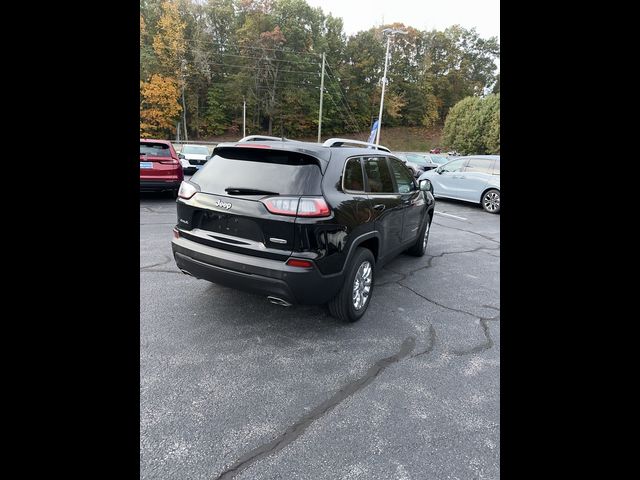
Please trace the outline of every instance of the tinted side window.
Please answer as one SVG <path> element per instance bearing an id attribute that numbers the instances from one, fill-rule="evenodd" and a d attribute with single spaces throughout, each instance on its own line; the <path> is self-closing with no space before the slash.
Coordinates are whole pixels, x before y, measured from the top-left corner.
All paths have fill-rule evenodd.
<path id="1" fill-rule="evenodd" d="M 492 172 L 492 166 L 493 160 L 483 159 L 470 159 L 468 164 L 465 168 L 465 172 L 473 172 L 491 174 Z"/>
<path id="2" fill-rule="evenodd" d="M 400 193 L 408 193 L 415 189 L 412 176 L 407 169 L 401 162 L 394 158 L 389 158 L 389 161 L 396 180 L 397 192 Z"/>
<path id="3" fill-rule="evenodd" d="M 373 157 L 365 159 L 365 172 L 367 176 L 368 183 L 368 187 L 367 191 L 373 193 L 393 193 L 394 189 L 392 179 L 386 161 L 386 157 Z"/>
<path id="4" fill-rule="evenodd" d="M 346 164 L 343 182 L 343 189 L 346 190 L 359 192 L 363 192 L 364 190 L 363 173 L 360 158 L 353 158 L 348 160 L 347 164 Z"/>
<path id="5" fill-rule="evenodd" d="M 458 159 L 460 160 L 455 160 L 448 163 L 442 167 L 443 171 L 450 172 L 456 172 L 461 171 L 466 161 L 466 159 Z"/>

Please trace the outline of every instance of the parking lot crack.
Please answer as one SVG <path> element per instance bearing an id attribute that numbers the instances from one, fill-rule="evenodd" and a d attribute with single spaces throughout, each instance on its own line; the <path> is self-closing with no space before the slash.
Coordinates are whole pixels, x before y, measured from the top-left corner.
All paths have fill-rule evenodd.
<path id="1" fill-rule="evenodd" d="M 163 255 L 165 258 L 165 260 L 161 262 L 149 265 L 141 266 L 140 269 L 141 271 L 146 270 L 151 268 L 165 265 L 171 262 L 173 259 L 167 255 Z"/>
<path id="2" fill-rule="evenodd" d="M 472 253 L 484 250 L 499 250 L 499 248 L 488 248 L 483 246 L 481 247 L 477 247 L 473 249 L 461 251 L 443 252 L 437 255 L 428 255 L 429 257 L 426 265 L 408 271 L 408 273 L 402 273 L 391 269 L 386 266 L 383 267 L 383 270 L 386 270 L 394 274 L 401 276 L 398 280 L 393 280 L 380 283 L 376 284 L 379 286 L 387 285 L 387 284 L 400 282 L 406 279 L 407 277 L 412 275 L 421 270 L 432 267 L 432 262 L 434 258 L 441 258 L 446 255 L 462 254 L 467 253 Z"/>
<path id="3" fill-rule="evenodd" d="M 463 350 L 454 350 L 450 353 L 456 356 L 462 356 L 466 355 L 475 354 L 491 349 L 493 347 L 494 343 L 491 337 L 487 322 L 490 319 L 481 319 L 480 321 L 486 341 L 476 346 Z"/>
<path id="4" fill-rule="evenodd" d="M 180 271 L 176 270 L 154 269 L 145 269 L 147 270 L 142 270 L 139 272 L 144 273 L 166 273 L 179 274 L 184 275 L 184 273 Z"/>
<path id="5" fill-rule="evenodd" d="M 429 302 L 438 306 L 445 309 L 468 315 L 477 319 L 481 321 L 487 321 L 496 320 L 493 318 L 483 317 L 470 312 L 445 305 L 435 301 L 431 299 L 416 291 L 410 287 L 398 281 L 397 284 L 409 290 L 418 296 Z"/>
<path id="6" fill-rule="evenodd" d="M 436 333 L 435 329 L 432 324 L 429 327 L 429 342 L 426 349 L 420 352 L 418 352 L 411 356 L 410 358 L 414 358 L 422 355 L 426 355 L 432 352 L 435 346 L 436 337 Z"/>
<path id="7" fill-rule="evenodd" d="M 331 397 L 313 409 L 284 431 L 281 435 L 269 442 L 259 446 L 241 457 L 233 464 L 216 477 L 216 480 L 230 479 L 256 462 L 281 450 L 301 436 L 312 423 L 323 416 L 346 399 L 361 390 L 374 381 L 377 376 L 389 366 L 407 357 L 415 347 L 416 337 L 410 336 L 403 341 L 398 352 L 394 355 L 379 360 L 369 368 L 365 375 L 347 384 Z"/>

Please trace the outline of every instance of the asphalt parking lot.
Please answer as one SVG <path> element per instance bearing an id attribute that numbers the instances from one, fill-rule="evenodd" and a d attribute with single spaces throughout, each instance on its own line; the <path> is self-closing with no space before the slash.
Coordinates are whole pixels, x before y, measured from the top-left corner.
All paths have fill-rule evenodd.
<path id="1" fill-rule="evenodd" d="M 140 195 L 140 477 L 146 479 L 499 479 L 500 429 L 500 217 L 468 204 L 438 199 L 426 255 L 420 259 L 403 254 L 377 272 L 372 300 L 365 318 L 354 324 L 344 324 L 329 316 L 325 308 L 304 306 L 280 307 L 269 303 L 266 298 L 226 288 L 184 275 L 175 267 L 170 245 L 175 217 L 175 202 L 164 195 Z"/>

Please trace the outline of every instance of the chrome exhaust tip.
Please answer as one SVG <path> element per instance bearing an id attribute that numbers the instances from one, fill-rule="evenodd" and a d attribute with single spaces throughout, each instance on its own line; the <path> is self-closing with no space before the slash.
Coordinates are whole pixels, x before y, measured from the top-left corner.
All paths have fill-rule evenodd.
<path id="1" fill-rule="evenodd" d="M 268 296 L 267 299 L 268 299 L 270 303 L 286 307 L 288 307 L 292 305 L 291 303 L 287 301 L 277 297 L 272 296 Z"/>

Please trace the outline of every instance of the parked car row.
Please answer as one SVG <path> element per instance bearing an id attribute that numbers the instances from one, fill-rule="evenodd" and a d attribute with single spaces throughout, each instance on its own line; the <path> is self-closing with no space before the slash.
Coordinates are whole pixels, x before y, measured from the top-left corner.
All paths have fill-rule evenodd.
<path id="1" fill-rule="evenodd" d="M 413 173 L 416 178 L 426 171 L 434 169 L 450 160 L 450 159 L 443 155 L 421 153 L 417 152 L 393 152 L 393 154 L 407 165 Z"/>
<path id="2" fill-rule="evenodd" d="M 447 198 L 480 204 L 487 212 L 495 214 L 500 213 L 500 155 L 477 155 L 456 158 L 437 168 L 426 172 L 420 176 L 419 180 L 429 179 L 432 186 L 432 192 L 436 198 Z"/>
<path id="3" fill-rule="evenodd" d="M 480 204 L 487 212 L 496 214 L 500 212 L 500 155 L 481 155 L 461 157 L 450 157 L 440 154 L 413 152 L 389 152 L 397 159 L 401 160 L 415 178 L 419 180 L 429 179 L 434 197 L 448 198 Z M 194 174 L 204 167 L 211 157 L 207 146 L 199 145 L 184 145 L 181 151 L 178 155 L 170 141 L 164 140 L 140 139 L 140 191 L 169 191 L 175 199 L 185 174 Z M 243 142 L 281 141 L 278 137 L 250 136 L 239 141 Z M 335 145 L 349 144 L 343 140 Z M 387 147 L 379 147 L 379 150 L 388 151 Z M 305 143 L 291 140 L 283 139 L 288 142 Z"/>

